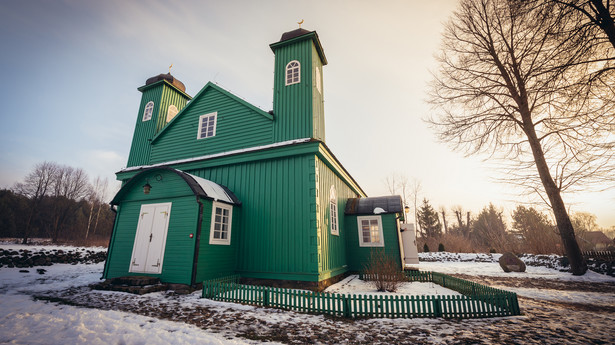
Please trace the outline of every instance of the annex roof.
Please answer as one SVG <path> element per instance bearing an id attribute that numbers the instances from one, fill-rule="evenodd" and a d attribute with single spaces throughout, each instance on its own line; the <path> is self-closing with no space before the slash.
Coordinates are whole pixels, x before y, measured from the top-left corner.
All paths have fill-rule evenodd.
<path id="1" fill-rule="evenodd" d="M 119 204 L 123 197 L 141 178 L 144 174 L 148 174 L 157 170 L 163 170 L 175 173 L 185 181 L 191 189 L 195 196 L 203 198 L 235 205 L 241 205 L 241 201 L 226 187 L 209 180 L 172 168 L 164 166 L 159 167 L 155 167 L 143 170 L 126 182 L 114 197 L 110 204 L 115 205 Z"/>
<path id="2" fill-rule="evenodd" d="M 345 215 L 364 215 L 396 213 L 402 213 L 403 209 L 402 198 L 398 195 L 394 195 L 392 196 L 358 198 L 351 198 L 346 202 Z"/>

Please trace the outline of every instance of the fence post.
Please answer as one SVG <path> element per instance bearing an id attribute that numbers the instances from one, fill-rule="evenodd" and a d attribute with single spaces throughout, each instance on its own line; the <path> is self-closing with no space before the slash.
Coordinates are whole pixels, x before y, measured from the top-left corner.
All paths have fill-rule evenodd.
<path id="1" fill-rule="evenodd" d="M 351 317 L 351 310 L 350 301 L 348 297 L 344 294 L 342 295 L 344 307 L 343 308 L 343 313 L 344 317 L 349 318 Z"/>
<path id="2" fill-rule="evenodd" d="M 265 287 L 263 287 L 263 302 L 264 306 L 269 306 L 269 289 Z"/>
<path id="3" fill-rule="evenodd" d="M 436 296 L 432 299 L 434 312 L 434 317 L 442 317 L 442 313 L 439 296 Z"/>

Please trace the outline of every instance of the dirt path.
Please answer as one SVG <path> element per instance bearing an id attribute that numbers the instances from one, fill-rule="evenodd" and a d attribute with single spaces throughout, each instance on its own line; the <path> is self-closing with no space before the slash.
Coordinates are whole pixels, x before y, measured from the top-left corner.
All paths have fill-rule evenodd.
<path id="1" fill-rule="evenodd" d="M 226 304 L 200 299 L 197 295 L 177 296 L 155 294 L 143 295 L 104 292 L 82 288 L 51 292 L 37 298 L 91 308 L 125 311 L 147 316 L 192 324 L 210 332 L 219 333 L 229 338 L 237 337 L 256 341 L 273 341 L 290 344 L 512 344 L 615 344 L 615 313 L 609 310 L 602 310 L 592 307 L 524 298 L 519 298 L 523 316 L 489 319 L 463 320 L 425 319 L 378 319 L 350 320 L 302 314 L 271 309 Z M 560 283 L 544 282 L 551 288 Z M 607 287 L 596 287 L 599 291 Z M 529 283 L 521 281 L 521 285 Z"/>

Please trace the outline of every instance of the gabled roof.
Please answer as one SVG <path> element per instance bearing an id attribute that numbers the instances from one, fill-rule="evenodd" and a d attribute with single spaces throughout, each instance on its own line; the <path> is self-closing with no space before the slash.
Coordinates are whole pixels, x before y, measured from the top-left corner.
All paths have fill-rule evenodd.
<path id="1" fill-rule="evenodd" d="M 402 213 L 403 209 L 402 198 L 398 195 L 391 196 L 358 198 L 351 198 L 346 202 L 345 215 L 364 215 L 396 213 Z"/>
<path id="2" fill-rule="evenodd" d="M 124 196 L 140 179 L 142 175 L 150 173 L 154 171 L 160 170 L 173 172 L 183 179 L 191 189 L 195 196 L 234 205 L 241 205 L 241 201 L 226 187 L 206 179 L 169 167 L 163 166 L 143 170 L 126 182 L 114 197 L 110 204 L 113 205 L 118 205 Z"/>
<path id="3" fill-rule="evenodd" d="M 606 244 L 610 244 L 614 242 L 606 236 L 602 231 L 589 231 L 579 236 L 581 237 L 585 240 L 593 244 L 600 244 L 598 243 Z"/>
<path id="4" fill-rule="evenodd" d="M 270 120 L 273 120 L 273 115 L 253 105 L 228 91 L 217 85 L 209 81 L 188 103 L 169 123 L 152 138 L 152 143 L 154 143 L 172 124 L 186 112 L 188 111 L 198 98 L 205 94 L 206 91 L 212 89 L 216 90 L 236 101 L 241 104 L 249 108 L 256 113 Z"/>

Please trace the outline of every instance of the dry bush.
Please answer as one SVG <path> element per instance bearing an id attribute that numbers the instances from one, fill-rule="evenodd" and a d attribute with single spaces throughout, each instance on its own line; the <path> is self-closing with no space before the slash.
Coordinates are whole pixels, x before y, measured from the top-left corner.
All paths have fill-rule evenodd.
<path id="1" fill-rule="evenodd" d="M 476 250 L 473 246 L 471 240 L 461 234 L 448 233 L 443 235 L 441 239 L 441 243 L 443 244 L 445 249 L 449 252 L 462 253 L 471 253 Z"/>
<path id="2" fill-rule="evenodd" d="M 386 254 L 382 248 L 375 248 L 371 250 L 369 261 L 364 266 L 363 273 L 366 280 L 370 281 L 377 290 L 382 292 L 386 291 L 391 292 L 395 292 L 400 284 L 406 281 L 405 275 L 403 271 L 401 271 L 399 264 L 392 258 Z"/>

